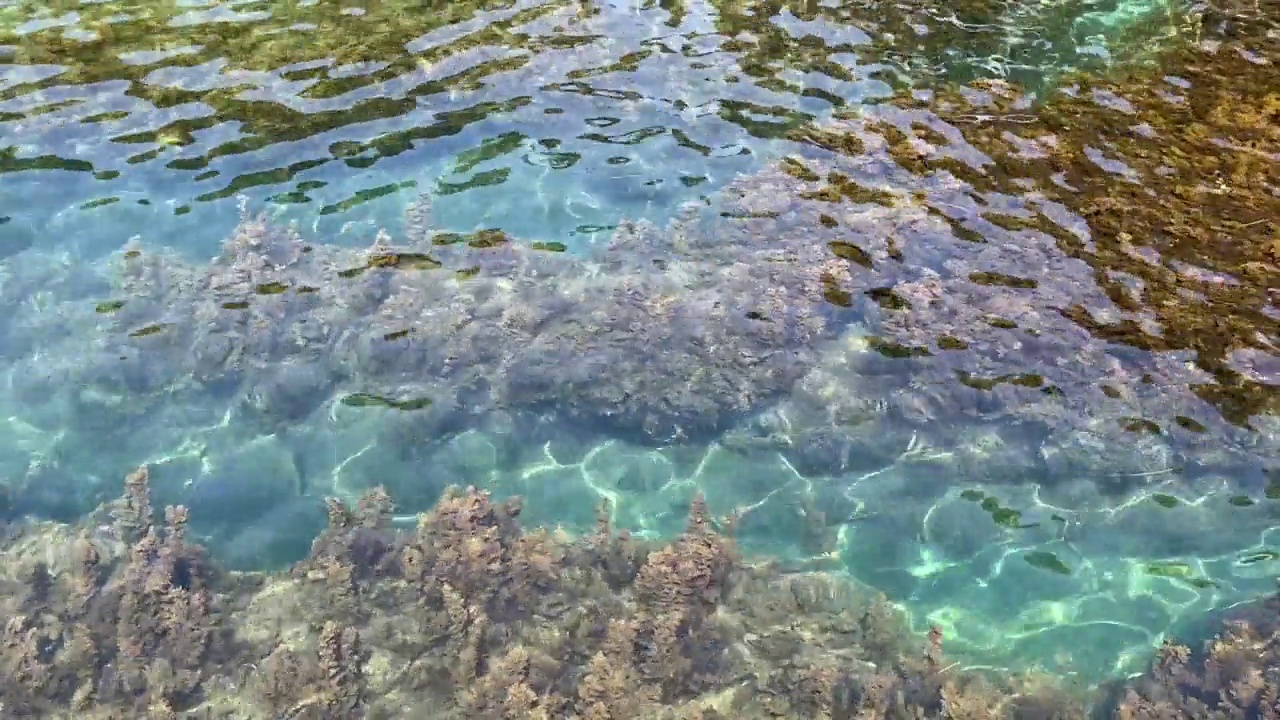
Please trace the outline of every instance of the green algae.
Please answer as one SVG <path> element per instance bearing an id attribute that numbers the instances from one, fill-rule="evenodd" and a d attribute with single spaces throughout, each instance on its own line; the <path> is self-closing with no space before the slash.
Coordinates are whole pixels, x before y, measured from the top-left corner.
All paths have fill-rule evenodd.
<path id="1" fill-rule="evenodd" d="M 928 102 L 903 98 L 895 101 L 900 107 L 924 110 L 960 130 L 965 140 L 995 160 L 989 168 L 978 170 L 952 158 L 921 155 L 903 129 L 879 121 L 868 126 L 885 137 L 896 161 L 916 175 L 950 172 L 980 191 L 1025 195 L 1028 180 L 1045 197 L 1088 221 L 1089 242 L 1042 217 L 1018 222 L 1053 237 L 1063 255 L 1089 264 L 1102 290 L 1123 307 L 1150 315 L 1152 323 L 1103 322 L 1080 307 L 1063 307 L 1062 314 L 1099 339 L 1155 352 L 1192 351 L 1195 364 L 1214 380 L 1193 386 L 1193 391 L 1235 425 L 1250 427 L 1250 417 L 1280 414 L 1280 386 L 1241 371 L 1234 359 L 1240 351 L 1274 353 L 1266 338 L 1280 337 L 1280 319 L 1268 310 L 1280 270 L 1280 198 L 1266 188 L 1280 184 L 1280 50 L 1265 20 L 1236 19 L 1236 50 L 1208 51 L 1194 45 L 1161 52 L 1156 63 L 1106 77 L 1068 76 L 1063 80 L 1071 92 L 1058 92 L 1035 107 L 1034 115 L 1013 110 L 1022 96 L 1007 86 L 994 85 L 978 97 L 945 90 Z M 1123 175 L 1102 170 L 1096 162 L 1098 147 L 1125 167 Z M 1134 297 L 1119 278 L 1139 277 L 1143 294 Z M 1152 422 L 1135 418 L 1133 432 L 1161 432 Z M 1200 423 L 1188 417 L 1178 423 L 1186 429 L 1204 431 Z M 1027 143 L 1041 149 L 1038 157 L 1023 153 Z M 1144 247 L 1161 258 L 1156 264 L 1143 257 Z M 974 282 L 998 282 L 996 274 L 986 273 Z M 1016 279 L 1016 286 L 1033 290 L 1033 286 Z M 1253 62 L 1252 56 L 1271 58 L 1271 62 Z M 1015 327 L 1013 322 L 998 320 L 999 327 Z"/>

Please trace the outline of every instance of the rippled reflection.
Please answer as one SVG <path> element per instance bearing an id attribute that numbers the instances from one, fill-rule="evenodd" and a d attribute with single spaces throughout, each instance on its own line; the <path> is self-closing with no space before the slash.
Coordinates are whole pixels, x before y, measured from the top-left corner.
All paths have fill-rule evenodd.
<path id="1" fill-rule="evenodd" d="M 904 85 L 978 77 L 1002 77 L 1039 84 L 1068 69 L 1135 60 L 1185 28 L 1187 15 L 1173 2 L 1085 3 L 977 3 L 943 11 L 920 3 L 675 3 L 632 5 L 570 2 L 378 3 L 367 9 L 339 3 L 23 3 L 6 8 L 0 43 L 7 61 L 0 83 L 0 130 L 6 147 L 0 160 L 11 206 L 49 208 L 59 235 L 103 248 L 103 226 L 128 235 L 141 224 L 162 235 L 186 214 L 214 229 L 199 238 L 207 250 L 230 226 L 207 205 L 242 193 L 286 206 L 332 233 L 348 221 L 387 224 L 419 189 L 461 194 L 440 215 L 461 228 L 496 225 L 519 233 L 589 238 L 624 214 L 667 218 L 684 199 L 709 191 L 774 155 L 785 132 L 841 106 L 885 98 Z M 532 196 L 504 191 L 505 183 L 536 189 Z"/>

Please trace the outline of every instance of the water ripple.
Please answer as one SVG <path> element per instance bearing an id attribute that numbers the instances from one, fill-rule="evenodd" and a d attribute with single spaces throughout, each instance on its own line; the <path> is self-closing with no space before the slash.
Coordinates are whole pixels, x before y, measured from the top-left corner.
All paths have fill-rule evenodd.
<path id="1" fill-rule="evenodd" d="M 528 183 L 555 197 L 597 196 L 601 209 L 587 224 L 605 228 L 624 214 L 659 217 L 786 150 L 778 141 L 802 124 L 829 117 L 833 109 L 886 99 L 905 85 L 977 76 L 1010 77 L 1009 56 L 1018 55 L 1021 81 L 1043 82 L 1075 66 L 1063 61 L 1065 36 L 1107 19 L 1094 7 L 1066 23 L 1068 9 L 996 4 L 969 15 L 885 2 L 771 4 L 671 3 L 628 6 L 561 0 L 509 0 L 445 4 L 385 3 L 366 10 L 327 3 L 80 3 L 65 1 L 40 5 L 22 2 L 0 12 L 0 46 L 11 49 L 0 70 L 0 173 L 14 207 L 53 208 L 49 221 L 64 238 L 104 251 L 119 238 L 101 239 L 104 224 L 120 233 L 139 216 L 116 207 L 125 197 L 151 215 L 153 233 L 169 232 L 174 218 L 194 214 L 211 230 L 190 240 L 208 249 L 227 228 L 207 206 L 243 194 L 282 205 L 325 208 L 331 232 L 348 223 L 388 223 L 407 200 L 377 203 L 371 199 L 441 183 L 468 183 L 467 200 L 441 218 L 466 228 L 497 222 L 516 232 L 573 237 L 579 224 L 545 215 L 526 219 L 497 189 L 505 183 Z M 523 167 L 495 157 L 483 178 L 457 179 L 449 168 L 454 158 L 501 134 L 537 127 L 537 142 L 576 161 Z M 1141 38 L 1167 39 L 1182 27 L 1174 6 L 1151 0 Z M 1136 59 L 1138 44 L 1127 38 L 1114 46 L 1112 55 Z M 590 126 L 593 117 L 614 117 L 619 123 L 607 133 Z M 87 219 L 74 210 L 85 207 L 100 211 Z"/>

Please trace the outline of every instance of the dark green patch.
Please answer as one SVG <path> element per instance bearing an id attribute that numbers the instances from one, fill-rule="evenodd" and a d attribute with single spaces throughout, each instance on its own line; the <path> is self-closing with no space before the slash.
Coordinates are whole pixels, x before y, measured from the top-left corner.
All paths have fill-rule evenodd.
<path id="1" fill-rule="evenodd" d="M 274 282 L 264 283 L 260 284 L 255 287 L 255 293 L 259 295 L 277 295 L 285 292 L 290 288 L 287 284 L 276 281 Z"/>
<path id="2" fill-rule="evenodd" d="M 1207 428 L 1199 422 L 1189 417 L 1179 415 L 1174 418 L 1175 423 L 1180 427 L 1191 432 L 1200 433 L 1206 432 Z"/>
<path id="3" fill-rule="evenodd" d="M 781 169 L 787 174 L 797 179 L 808 182 L 815 182 L 821 179 L 820 175 L 810 169 L 801 162 L 793 158 L 787 157 L 782 160 L 780 164 Z"/>
<path id="4" fill-rule="evenodd" d="M 972 501 L 979 501 L 981 508 L 989 514 L 996 525 L 1011 529 L 1024 529 L 1038 526 L 1038 523 L 1023 524 L 1021 512 L 1001 505 L 998 498 L 984 494 L 976 490 L 968 490 L 961 493 L 961 498 Z"/>
<path id="5" fill-rule="evenodd" d="M 456 175 L 470 172 L 483 163 L 513 152 L 521 148 L 527 136 L 519 132 L 511 131 L 497 136 L 483 140 L 480 146 L 463 151 L 457 155 L 453 171 Z"/>
<path id="6" fill-rule="evenodd" d="M 1200 589 L 1216 587 L 1216 583 L 1206 578 L 1196 576 L 1192 567 L 1186 563 L 1176 562 L 1153 563 L 1144 568 L 1148 576 L 1169 578 Z"/>
<path id="7" fill-rule="evenodd" d="M 247 310 L 250 306 L 249 301 L 241 301 L 230 301 L 222 303 L 221 308 L 229 310 Z"/>
<path id="8" fill-rule="evenodd" d="M 1031 526 L 1029 525 L 1023 525 L 1021 518 L 1021 512 L 1007 508 L 999 508 L 991 513 L 991 517 L 996 524 L 1003 527 L 1014 529 L 1019 529 Z"/>
<path id="9" fill-rule="evenodd" d="M 339 141 L 332 143 L 329 147 L 330 154 L 339 159 L 356 156 L 364 150 L 363 144 L 352 141 Z"/>
<path id="10" fill-rule="evenodd" d="M 128 111 L 118 110 L 116 111 L 107 111 L 91 115 L 80 120 L 81 123 L 88 124 L 123 120 L 130 116 Z"/>
<path id="11" fill-rule="evenodd" d="M 1024 554 L 1023 559 L 1029 564 L 1036 568 L 1052 572 L 1063 575 L 1070 575 L 1072 570 L 1053 553 L 1045 551 L 1032 551 Z"/>
<path id="12" fill-rule="evenodd" d="M 437 194 L 443 196 L 455 194 L 479 187 L 495 186 L 505 183 L 510 175 L 510 169 L 504 167 L 478 173 L 468 180 L 460 183 L 450 183 L 443 181 L 437 181 Z"/>
<path id="13" fill-rule="evenodd" d="M 567 250 L 567 246 L 561 242 L 552 241 L 550 242 L 535 242 L 530 245 L 531 249 L 535 250 L 562 253 Z"/>
<path id="14" fill-rule="evenodd" d="M 944 350 L 963 350 L 968 348 L 968 343 L 958 338 L 951 336 L 942 336 L 937 341 L 938 348 Z"/>
<path id="15" fill-rule="evenodd" d="M 405 253 L 389 252 L 370 256 L 365 265 L 346 269 L 339 271 L 338 276 L 344 278 L 352 278 L 360 275 L 369 269 L 378 268 L 388 268 L 400 270 L 432 270 L 442 267 L 441 263 L 428 255 L 419 253 Z"/>
<path id="16" fill-rule="evenodd" d="M 920 347 L 913 347 L 886 341 L 881 338 L 869 338 L 869 344 L 872 349 L 883 356 L 898 359 L 917 357 L 929 357 L 934 354 L 928 349 Z"/>
<path id="17" fill-rule="evenodd" d="M 500 229 L 482 229 L 465 236 L 464 239 L 470 248 L 485 249 L 503 246 L 510 243 L 510 239 L 508 235 Z"/>
<path id="18" fill-rule="evenodd" d="M 820 224 L 828 228 L 834 228 L 838 226 L 838 222 L 832 217 L 826 214 L 821 214 L 818 219 Z"/>
<path id="19" fill-rule="evenodd" d="M 372 256 L 369 261 L 371 267 L 393 268 L 401 270 L 432 270 L 442 267 L 441 263 L 429 255 L 418 253 L 387 253 Z"/>
<path id="20" fill-rule="evenodd" d="M 997 328 L 1006 329 L 1015 329 L 1018 327 L 1017 323 L 1011 320 L 994 316 L 988 316 L 985 320 L 990 325 Z"/>
<path id="21" fill-rule="evenodd" d="M 1032 373 L 1003 375 L 991 378 L 978 377 L 965 371 L 956 371 L 957 378 L 961 384 L 984 391 L 991 390 L 1002 384 L 1008 384 L 1031 388 L 1041 387 L 1045 381 L 1042 376 Z"/>
<path id="22" fill-rule="evenodd" d="M 384 334 L 383 340 L 388 342 L 403 338 L 408 336 L 410 332 L 407 328 L 402 330 L 396 331 Z"/>
<path id="23" fill-rule="evenodd" d="M 834 281 L 824 280 L 822 294 L 823 299 L 828 303 L 835 306 L 848 308 L 852 306 L 852 295 L 838 286 Z"/>
<path id="24" fill-rule="evenodd" d="M 1251 498 L 1244 495 L 1237 495 L 1229 498 L 1228 501 L 1231 505 L 1238 507 L 1249 507 L 1254 505 L 1257 503 Z"/>
<path id="25" fill-rule="evenodd" d="M 1171 495 L 1158 493 L 1151 496 L 1151 500 L 1162 507 L 1167 508 L 1173 508 L 1180 504 L 1179 499 Z"/>
<path id="26" fill-rule="evenodd" d="M 745 220 L 754 219 L 778 219 L 779 213 L 775 211 L 722 211 L 718 216 L 728 219 L 741 219 Z"/>
<path id="27" fill-rule="evenodd" d="M 101 198 L 89 201 L 81 205 L 79 209 L 86 210 L 107 206 L 119 202 L 119 198 L 115 197 L 109 197 L 105 198 Z"/>
<path id="28" fill-rule="evenodd" d="M 305 204 L 312 201 L 311 197 L 300 191 L 288 191 L 290 192 L 279 193 L 272 195 L 267 198 L 267 202 L 274 204 L 279 204 L 283 205 L 290 204 Z"/>
<path id="29" fill-rule="evenodd" d="M 186 158 L 174 158 L 166 163 L 165 167 L 171 169 L 185 171 L 191 171 L 202 170 L 208 167 L 208 159 L 204 157 L 188 157 Z"/>
<path id="30" fill-rule="evenodd" d="M 427 398 L 414 398 L 399 400 L 367 393 L 357 393 L 345 396 L 340 400 L 343 405 L 354 407 L 381 407 L 405 411 L 419 410 L 429 407 L 433 402 Z"/>
<path id="31" fill-rule="evenodd" d="M 400 190 L 413 187 L 414 183 L 410 181 L 406 181 L 358 191 L 351 197 L 334 204 L 328 205 L 320 209 L 319 214 L 323 216 L 326 215 L 343 213 L 368 202 L 394 193 Z"/>
<path id="32" fill-rule="evenodd" d="M 449 246 L 461 243 L 466 240 L 467 235 L 455 232 L 439 232 L 433 234 L 431 238 L 432 244 L 438 246 Z"/>
<path id="33" fill-rule="evenodd" d="M 1140 418 L 1120 418 L 1119 421 L 1123 429 L 1128 432 L 1146 435 L 1160 435 L 1162 432 L 1158 424 L 1152 421 Z"/>
<path id="34" fill-rule="evenodd" d="M 119 310 L 125 306 L 126 302 L 125 300 L 113 300 L 100 302 L 95 305 L 95 312 L 102 314 L 107 314 L 115 312 Z"/>
<path id="35" fill-rule="evenodd" d="M 167 326 L 167 324 L 159 323 L 148 325 L 128 333 L 130 337 L 144 337 L 156 334 L 162 332 Z"/>
<path id="36" fill-rule="evenodd" d="M 852 243 L 841 241 L 832 241 L 827 244 L 830 250 L 839 258 L 849 261 L 870 269 L 873 265 L 870 255 L 860 248 Z"/>
<path id="37" fill-rule="evenodd" d="M 1021 278 L 1001 273 L 983 271 L 969 274 L 969 280 L 979 285 L 1029 289 L 1035 289 L 1038 285 L 1036 280 Z"/>
<path id="38" fill-rule="evenodd" d="M 882 308 L 888 310 L 899 310 L 908 309 L 910 306 L 908 302 L 896 294 L 891 288 L 885 287 L 869 289 L 866 294 L 870 297 Z"/>

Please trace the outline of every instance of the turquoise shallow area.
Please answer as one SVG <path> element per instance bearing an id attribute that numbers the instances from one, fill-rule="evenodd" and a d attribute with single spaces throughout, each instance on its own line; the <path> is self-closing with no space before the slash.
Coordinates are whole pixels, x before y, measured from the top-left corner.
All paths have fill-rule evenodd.
<path id="1" fill-rule="evenodd" d="M 1280 427 L 1273 412 L 1234 422 L 1202 391 L 1216 382 L 1185 351 L 1139 348 L 1091 334 L 1066 311 L 1140 325 L 1142 310 L 1101 289 L 1091 267 L 1064 254 L 1045 227 L 1089 241 L 1088 220 L 1027 190 L 1019 197 L 904 163 L 890 129 L 970 170 L 990 161 L 959 129 L 993 119 L 974 114 L 952 124 L 894 103 L 968 85 L 973 94 L 1026 90 L 1002 122 L 1023 123 L 1069 73 L 1111 74 L 1152 62 L 1162 48 L 1199 43 L 1200 11 L 1172 0 L 1003 2 L 610 3 L 533 1 L 468 3 L 11 3 L 0 6 L 0 513 L 73 520 L 111 496 L 129 469 L 147 463 L 156 503 L 188 505 L 191 531 L 233 568 L 282 567 L 302 556 L 326 521 L 325 497 L 353 501 L 375 485 L 388 489 L 406 526 L 454 483 L 525 498 L 523 522 L 585 534 L 606 512 L 615 526 L 652 538 L 679 533 L 698 493 L 746 551 L 796 569 L 842 573 L 883 592 L 910 615 L 914 629 L 944 628 L 948 653 L 967 665 L 1041 670 L 1091 683 L 1141 669 L 1165 635 L 1199 631 L 1204 618 L 1273 591 L 1280 564 Z M 1271 388 L 1280 376 L 1274 354 L 1240 354 L 1241 375 Z M 898 304 L 935 310 L 933 325 L 884 318 Z M 976 341 L 964 328 L 998 329 Z M 841 148 L 834 127 L 859 141 Z"/>

